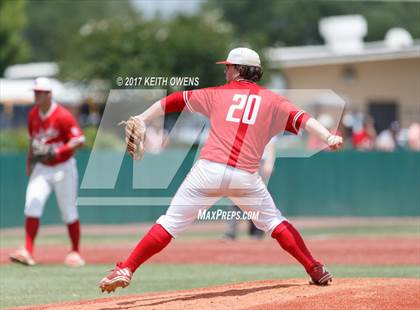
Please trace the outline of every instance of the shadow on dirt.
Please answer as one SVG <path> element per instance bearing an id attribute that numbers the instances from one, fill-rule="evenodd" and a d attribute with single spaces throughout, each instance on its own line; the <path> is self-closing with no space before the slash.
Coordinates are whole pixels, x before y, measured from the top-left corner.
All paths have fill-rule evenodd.
<path id="1" fill-rule="evenodd" d="M 142 306 L 155 306 L 173 302 L 215 298 L 216 297 L 237 297 L 246 295 L 252 293 L 268 290 L 277 289 L 300 286 L 305 284 L 280 284 L 276 285 L 269 285 L 257 287 L 246 289 L 231 289 L 223 291 L 210 292 L 191 294 L 180 297 L 169 298 L 164 300 L 149 303 L 152 299 L 162 299 L 162 295 L 156 298 L 143 299 L 121 302 L 116 303 L 116 307 L 107 307 L 99 309 L 104 310 L 127 309 L 136 308 Z"/>

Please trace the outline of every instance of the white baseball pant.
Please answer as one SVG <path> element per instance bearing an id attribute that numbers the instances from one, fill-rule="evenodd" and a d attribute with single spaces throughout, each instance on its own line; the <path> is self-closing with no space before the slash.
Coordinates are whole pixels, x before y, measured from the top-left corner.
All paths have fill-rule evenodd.
<path id="1" fill-rule="evenodd" d="M 78 175 L 75 159 L 73 157 L 65 162 L 52 166 L 45 165 L 41 163 L 37 163 L 34 167 L 27 186 L 25 208 L 24 214 L 28 217 L 34 217 L 38 218 L 42 216 L 45 204 L 52 190 L 54 190 L 62 219 L 66 224 L 72 223 L 78 219 L 78 213 L 76 203 L 77 197 Z"/>
<path id="2" fill-rule="evenodd" d="M 277 208 L 263 181 L 258 173 L 251 173 L 223 164 L 200 159 L 193 167 L 173 198 L 167 212 L 158 219 L 157 223 L 161 225 L 174 237 L 183 231 L 187 229 L 189 225 L 195 221 L 200 210 L 208 209 L 222 197 L 228 197 L 236 205 L 244 211 L 255 211 L 259 212 L 258 219 L 253 220 L 256 227 L 266 232 L 270 232 L 279 224 L 286 219 Z"/>

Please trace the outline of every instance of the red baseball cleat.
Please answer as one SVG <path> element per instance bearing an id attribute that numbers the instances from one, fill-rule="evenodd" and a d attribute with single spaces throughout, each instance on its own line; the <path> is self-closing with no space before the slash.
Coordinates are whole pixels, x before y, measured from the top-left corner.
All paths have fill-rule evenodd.
<path id="1" fill-rule="evenodd" d="M 99 283 L 99 286 L 102 292 L 106 292 L 108 293 L 113 292 L 117 289 L 116 288 L 120 287 L 124 288 L 130 284 L 132 276 L 132 272 L 128 269 L 130 268 L 125 268 L 121 267 L 122 263 L 118 263 L 114 269 L 112 269 L 110 274 L 102 279 Z"/>
<path id="2" fill-rule="evenodd" d="M 310 284 L 322 286 L 328 285 L 332 280 L 333 277 L 331 273 L 322 265 L 315 265 L 308 273 L 311 278 Z"/>

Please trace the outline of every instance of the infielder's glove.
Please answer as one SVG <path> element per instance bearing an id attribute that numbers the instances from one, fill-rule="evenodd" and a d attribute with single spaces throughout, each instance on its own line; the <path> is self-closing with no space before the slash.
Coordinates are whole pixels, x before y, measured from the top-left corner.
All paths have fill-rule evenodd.
<path id="1" fill-rule="evenodd" d="M 130 117 L 127 121 L 123 121 L 118 124 L 119 125 L 125 124 L 125 140 L 127 144 L 127 149 L 128 153 L 132 156 L 134 160 L 139 160 L 143 158 L 144 154 L 144 143 L 146 130 L 146 126 L 144 122 L 141 118 L 135 117 Z"/>
<path id="2" fill-rule="evenodd" d="M 51 144 L 47 144 L 41 140 L 37 139 L 33 139 L 31 143 L 32 161 L 33 162 L 41 162 L 55 157 L 55 153 L 52 145 Z"/>

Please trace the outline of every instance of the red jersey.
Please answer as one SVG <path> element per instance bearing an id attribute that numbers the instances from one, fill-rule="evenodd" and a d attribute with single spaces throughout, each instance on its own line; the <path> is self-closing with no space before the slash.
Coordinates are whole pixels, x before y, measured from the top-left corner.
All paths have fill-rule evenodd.
<path id="1" fill-rule="evenodd" d="M 371 150 L 374 148 L 374 144 L 375 140 L 365 129 L 362 129 L 361 131 L 353 133 L 352 137 L 352 141 L 353 145 L 356 149 L 367 150 Z"/>
<path id="2" fill-rule="evenodd" d="M 209 118 L 210 124 L 210 132 L 207 140 L 201 151 L 200 158 L 225 164 L 254 173 L 259 169 L 260 161 L 266 145 L 272 137 L 282 132 L 287 131 L 294 134 L 298 134 L 299 130 L 310 117 L 306 113 L 292 104 L 285 98 L 249 81 L 241 80 L 231 82 L 222 86 L 174 93 L 160 101 L 165 113 L 181 111 L 186 107 L 190 112 L 198 112 Z"/>
<path id="3" fill-rule="evenodd" d="M 77 139 L 83 142 L 84 140 L 84 135 L 73 115 L 65 108 L 53 102 L 48 112 L 44 114 L 39 110 L 38 106 L 34 106 L 29 113 L 28 122 L 28 128 L 30 139 L 37 139 L 47 144 L 53 145 L 53 148 L 57 150 L 73 139 Z M 42 162 L 44 164 L 52 166 L 66 161 L 73 156 L 73 151 L 65 152 L 54 158 Z M 29 159 L 30 161 L 31 154 L 29 154 Z"/>

